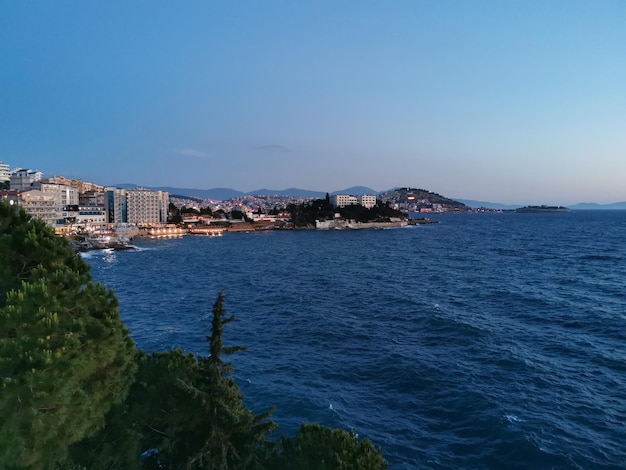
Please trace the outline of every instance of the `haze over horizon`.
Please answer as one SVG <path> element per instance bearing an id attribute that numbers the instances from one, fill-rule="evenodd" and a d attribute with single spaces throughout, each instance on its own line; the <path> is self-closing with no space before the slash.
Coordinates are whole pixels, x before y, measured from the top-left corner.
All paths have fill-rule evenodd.
<path id="1" fill-rule="evenodd" d="M 626 200 L 626 60 L 626 3 L 617 0 L 540 2 L 454 1 L 182 2 L 110 2 L 92 3 L 0 0 L 0 53 L 4 61 L 0 76 L 0 160 L 12 165 L 108 184 L 129 181 L 144 185 L 208 189 L 222 186 L 242 191 L 295 187 L 326 192 L 361 185 L 380 191 L 403 185 L 431 190 L 446 196 L 508 204 L 545 203 L 568 205 L 582 202 L 611 203 Z"/>

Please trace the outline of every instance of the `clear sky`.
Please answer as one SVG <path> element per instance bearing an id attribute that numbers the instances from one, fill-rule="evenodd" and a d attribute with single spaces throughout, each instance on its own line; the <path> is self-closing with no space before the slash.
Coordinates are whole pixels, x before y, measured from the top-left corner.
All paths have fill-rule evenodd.
<path id="1" fill-rule="evenodd" d="M 613 202 L 626 200 L 626 0 L 451 1 L 443 0 L 159 1 L 0 0 L 0 162 L 105 184 L 128 183 L 196 188 L 228 187 L 239 190 L 300 188 L 330 192 L 361 184 L 379 191 L 402 185 L 425 188 L 450 197 L 509 203 L 540 203 Z"/>

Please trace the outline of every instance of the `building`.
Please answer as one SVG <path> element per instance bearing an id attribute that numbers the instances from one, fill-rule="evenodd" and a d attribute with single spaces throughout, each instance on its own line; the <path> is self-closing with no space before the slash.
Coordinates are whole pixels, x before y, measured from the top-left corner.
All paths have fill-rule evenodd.
<path id="1" fill-rule="evenodd" d="M 97 191 L 101 192 L 105 189 L 103 186 L 81 180 L 67 178 L 62 176 L 52 176 L 47 178 L 46 182 L 54 184 L 58 184 L 72 187 L 78 190 L 79 194 L 82 194 L 89 191 Z"/>
<path id="2" fill-rule="evenodd" d="M 0 162 L 0 183 L 10 182 L 10 176 L 9 165 L 6 164 L 1 161 Z"/>
<path id="3" fill-rule="evenodd" d="M 358 197 L 359 203 L 364 207 L 369 209 L 370 208 L 374 207 L 376 204 L 376 195 L 362 195 Z"/>
<path id="4" fill-rule="evenodd" d="M 105 197 L 106 193 L 102 190 L 90 190 L 80 193 L 79 194 L 79 205 L 84 206 L 100 206 L 105 207 Z"/>
<path id="5" fill-rule="evenodd" d="M 32 189 L 34 183 L 39 182 L 44 177 L 42 172 L 19 168 L 11 172 L 10 179 L 10 189 L 12 190 L 23 191 L 27 190 Z"/>
<path id="6" fill-rule="evenodd" d="M 107 223 L 118 224 L 127 223 L 128 221 L 126 191 L 125 189 L 111 188 L 107 188 L 105 192 L 105 205 L 107 217 Z"/>
<path id="7" fill-rule="evenodd" d="M 40 190 L 34 189 L 26 191 L 20 193 L 18 204 L 28 213 L 34 217 L 42 220 L 54 228 L 59 224 L 63 223 L 62 207 L 55 201 L 54 197 Z"/>
<path id="8" fill-rule="evenodd" d="M 79 204 L 79 194 L 78 190 L 72 187 L 64 185 L 42 182 L 34 182 L 32 188 L 40 190 L 53 198 L 59 206 L 63 206 L 70 205 L 75 206 Z"/>
<path id="9" fill-rule="evenodd" d="M 169 196 L 167 192 L 146 190 L 146 189 L 137 188 L 137 189 L 126 190 L 128 223 L 138 225 L 146 225 L 166 223 L 169 204 Z"/>
<path id="10" fill-rule="evenodd" d="M 78 207 L 78 213 L 75 220 L 75 224 L 80 226 L 87 227 L 101 226 L 107 224 L 107 212 L 104 206 L 82 206 L 82 205 Z"/>
<path id="11" fill-rule="evenodd" d="M 358 204 L 358 200 L 356 196 L 346 195 L 331 195 L 330 198 L 330 203 L 335 207 L 344 207 L 350 205 L 354 205 Z"/>
<path id="12" fill-rule="evenodd" d="M 334 195 L 330 197 L 330 203 L 335 207 L 345 207 L 350 205 L 354 205 L 361 204 L 363 207 L 370 208 L 374 207 L 376 204 L 376 195 L 362 195 L 358 196 L 348 195 Z"/>
<path id="13" fill-rule="evenodd" d="M 140 188 L 132 189 L 107 188 L 105 195 L 105 204 L 107 212 L 107 222 L 117 224 L 127 223 L 137 225 L 149 225 L 167 223 L 169 204 L 169 193 L 161 191 L 154 191 Z"/>

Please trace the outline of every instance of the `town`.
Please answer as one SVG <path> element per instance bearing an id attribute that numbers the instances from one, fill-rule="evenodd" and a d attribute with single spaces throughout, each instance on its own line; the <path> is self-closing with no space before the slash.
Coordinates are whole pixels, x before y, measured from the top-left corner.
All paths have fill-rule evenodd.
<path id="1" fill-rule="evenodd" d="M 31 215 L 42 220 L 55 229 L 58 234 L 77 236 L 83 248 L 124 247 L 135 236 L 166 237 L 180 236 L 187 233 L 218 236 L 227 231 L 232 232 L 267 230 L 284 230 L 298 228 L 331 229 L 348 228 L 366 228 L 386 226 L 401 226 L 418 221 L 426 223 L 429 219 L 409 218 L 408 213 L 422 213 L 461 212 L 471 210 L 466 206 L 429 191 L 407 188 L 395 189 L 386 193 L 353 195 L 345 194 L 326 195 L 316 215 L 297 217 L 317 200 L 312 197 L 295 197 L 276 195 L 253 195 L 237 197 L 226 201 L 219 201 L 189 197 L 184 195 L 171 195 L 164 191 L 139 187 L 131 188 L 108 187 L 85 181 L 58 176 L 47 177 L 40 171 L 21 168 L 11 169 L 6 163 L 0 162 L 0 199 L 22 208 Z M 379 205 L 383 208 L 371 216 L 355 215 L 352 206 L 364 208 L 369 215 Z"/>

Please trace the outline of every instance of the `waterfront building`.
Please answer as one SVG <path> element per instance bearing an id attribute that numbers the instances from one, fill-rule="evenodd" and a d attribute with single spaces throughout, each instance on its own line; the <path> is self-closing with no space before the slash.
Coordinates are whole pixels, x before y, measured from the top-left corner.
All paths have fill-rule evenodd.
<path id="1" fill-rule="evenodd" d="M 147 225 L 167 223 L 167 214 L 169 203 L 169 196 L 167 192 L 159 191 L 153 191 L 140 188 L 126 191 L 128 218 L 128 223 L 138 225 Z"/>
<path id="2" fill-rule="evenodd" d="M 75 225 L 86 227 L 95 227 L 105 225 L 107 224 L 107 212 L 104 206 L 84 206 L 80 205 L 78 208 L 78 212 L 75 221 Z"/>
<path id="3" fill-rule="evenodd" d="M 105 190 L 105 206 L 107 217 L 107 223 L 116 224 L 128 223 L 127 201 L 126 196 L 126 190 L 112 187 Z"/>
<path id="4" fill-rule="evenodd" d="M 140 188 L 132 189 L 107 188 L 105 195 L 105 205 L 107 212 L 107 219 L 108 223 L 120 224 L 125 223 L 137 225 L 149 225 L 167 223 L 169 204 L 169 193 L 161 191 L 154 191 Z"/>

